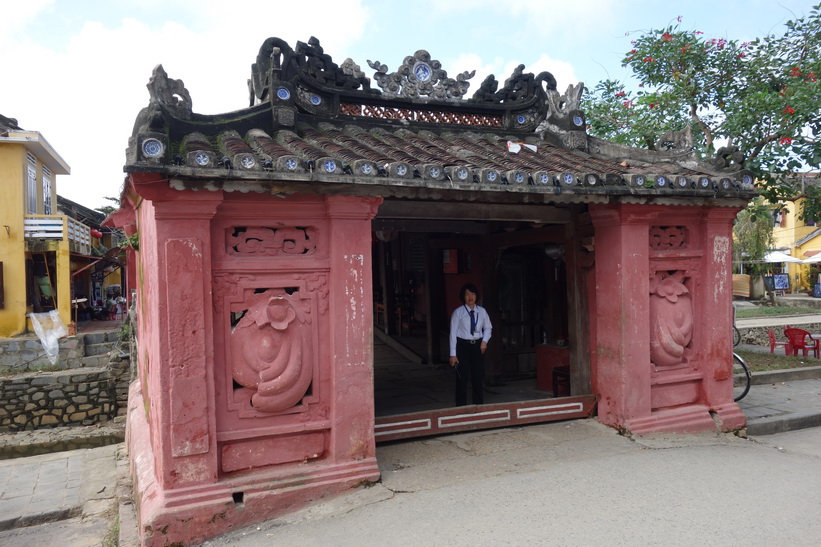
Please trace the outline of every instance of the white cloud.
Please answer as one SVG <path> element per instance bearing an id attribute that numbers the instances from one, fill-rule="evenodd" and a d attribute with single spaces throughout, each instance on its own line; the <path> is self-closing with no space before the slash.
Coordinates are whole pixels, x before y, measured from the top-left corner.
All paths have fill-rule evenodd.
<path id="1" fill-rule="evenodd" d="M 87 13 L 84 25 L 72 31 L 60 52 L 43 47 L 37 37 L 21 32 L 0 43 L 0 66 L 14 78 L 5 82 L 0 113 L 17 119 L 23 129 L 40 131 L 72 168 L 72 175 L 58 178 L 58 193 L 91 208 L 107 204 L 102 196 L 118 196 L 124 177 L 125 150 L 137 113 L 150 102 L 146 86 L 155 65 L 162 64 L 170 77 L 183 80 L 191 95 L 195 113 L 216 114 L 248 107 L 247 81 L 259 47 L 266 38 L 277 35 L 292 44 L 316 35 L 328 52 L 344 50 L 362 35 L 370 17 L 360 0 L 321 0 L 312 4 L 313 17 L 305 17 L 305 7 L 302 3 L 237 0 L 232 2 L 188 0 L 174 3 L 172 11 L 191 14 L 190 21 L 153 19 L 139 20 L 132 17 Z M 26 10 L 14 9 L 10 13 L 21 26 L 55 5 L 47 0 L 28 0 Z M 125 1 L 121 13 L 129 14 L 168 7 L 158 0 L 144 0 L 137 6 Z"/>

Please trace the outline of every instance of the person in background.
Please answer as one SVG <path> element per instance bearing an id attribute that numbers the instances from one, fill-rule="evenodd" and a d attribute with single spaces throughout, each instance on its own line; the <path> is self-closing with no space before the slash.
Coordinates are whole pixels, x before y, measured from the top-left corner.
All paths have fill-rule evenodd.
<path id="1" fill-rule="evenodd" d="M 461 288 L 460 297 L 462 305 L 456 308 L 452 314 L 450 328 L 450 350 L 449 364 L 456 371 L 455 402 L 456 406 L 463 406 L 467 404 L 467 382 L 471 379 L 473 404 L 483 404 L 484 384 L 484 357 L 492 330 L 491 322 L 486 310 L 477 304 L 480 295 L 475 285 L 468 283 Z"/>

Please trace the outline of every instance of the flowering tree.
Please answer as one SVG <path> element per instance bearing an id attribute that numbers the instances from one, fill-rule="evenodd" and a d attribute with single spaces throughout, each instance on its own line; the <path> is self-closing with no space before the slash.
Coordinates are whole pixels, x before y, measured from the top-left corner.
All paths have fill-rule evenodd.
<path id="1" fill-rule="evenodd" d="M 766 181 L 763 194 L 772 201 L 795 196 L 795 189 L 783 175 L 821 166 L 821 83 L 821 5 L 817 5 L 808 15 L 786 23 L 783 34 L 771 35 L 749 42 L 707 37 L 700 31 L 681 29 L 681 19 L 666 28 L 647 32 L 634 41 L 623 61 L 639 82 L 636 90 L 629 90 L 620 81 L 608 80 L 601 82 L 585 94 L 583 105 L 591 134 L 621 143 L 653 149 L 665 148 L 665 132 L 691 127 L 695 150 L 702 160 L 712 161 L 717 167 L 737 165 L 753 171 L 759 178 Z M 808 190 L 803 216 L 821 218 L 821 192 L 817 188 Z"/>

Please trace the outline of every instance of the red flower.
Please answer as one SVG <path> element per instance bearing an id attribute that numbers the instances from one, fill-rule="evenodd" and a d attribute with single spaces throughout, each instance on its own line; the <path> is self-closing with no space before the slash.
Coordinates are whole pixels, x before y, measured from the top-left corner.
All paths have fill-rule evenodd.
<path id="1" fill-rule="evenodd" d="M 686 47 L 681 48 L 681 52 L 685 53 L 689 52 L 691 46 L 692 45 L 688 44 L 684 46 Z"/>
<path id="2" fill-rule="evenodd" d="M 617 97 L 622 97 L 626 95 L 626 93 L 625 91 L 621 91 L 617 93 L 614 95 Z"/>
<path id="3" fill-rule="evenodd" d="M 666 42 L 672 41 L 673 40 L 673 36 L 669 33 L 664 33 L 662 36 L 662 40 Z"/>
<path id="4" fill-rule="evenodd" d="M 782 109 L 782 113 L 789 114 L 791 115 L 795 113 L 794 107 L 788 106 L 783 110 Z"/>
<path id="5" fill-rule="evenodd" d="M 796 77 L 801 75 L 801 73 L 799 67 L 795 66 L 797 67 L 793 67 L 790 73 L 790 76 Z"/>
<path id="6" fill-rule="evenodd" d="M 676 19 L 678 23 L 682 21 L 682 17 L 680 14 L 679 17 L 678 15 Z"/>
<path id="7" fill-rule="evenodd" d="M 745 57 L 746 57 L 746 53 L 743 52 L 737 55 L 737 59 L 741 59 Z"/>
<path id="8" fill-rule="evenodd" d="M 655 60 L 650 56 L 648 56 L 644 58 L 643 57 L 642 62 L 652 62 Z"/>
<path id="9" fill-rule="evenodd" d="M 632 55 L 632 54 L 636 54 L 637 52 L 637 50 L 636 49 L 633 49 L 628 53 Z"/>
<path id="10" fill-rule="evenodd" d="M 783 145 L 788 145 L 792 143 L 792 139 L 788 137 L 782 137 L 780 140 L 780 144 Z"/>
<path id="11" fill-rule="evenodd" d="M 696 35 L 700 35 L 705 34 L 701 31 L 695 31 L 694 34 Z"/>
<path id="12" fill-rule="evenodd" d="M 817 81 L 817 78 L 815 73 L 813 72 L 811 72 L 807 74 L 807 77 L 808 81 L 815 82 Z"/>
<path id="13" fill-rule="evenodd" d="M 631 100 L 626 100 L 628 101 L 623 101 L 623 106 L 626 108 L 633 106 L 633 101 Z"/>
<path id="14" fill-rule="evenodd" d="M 651 102 L 650 104 L 649 102 L 649 106 L 651 109 L 653 108 L 659 104 L 658 102 Z"/>

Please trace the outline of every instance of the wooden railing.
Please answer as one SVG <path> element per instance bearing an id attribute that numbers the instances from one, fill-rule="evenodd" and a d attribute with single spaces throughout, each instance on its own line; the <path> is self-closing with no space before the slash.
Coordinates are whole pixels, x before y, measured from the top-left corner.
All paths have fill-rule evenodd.
<path id="1" fill-rule="evenodd" d="M 26 239 L 68 240 L 71 251 L 80 254 L 91 255 L 91 240 L 90 228 L 70 217 L 62 215 L 26 215 L 24 222 L 24 234 Z"/>

